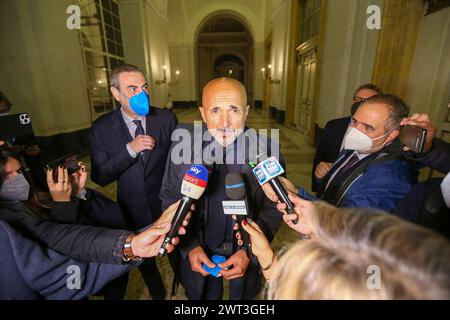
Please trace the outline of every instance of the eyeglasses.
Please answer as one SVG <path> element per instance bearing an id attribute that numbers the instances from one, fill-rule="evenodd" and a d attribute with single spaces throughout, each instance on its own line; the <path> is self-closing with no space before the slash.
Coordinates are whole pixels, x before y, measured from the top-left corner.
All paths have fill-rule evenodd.
<path id="1" fill-rule="evenodd" d="M 355 96 L 354 95 L 353 100 L 355 103 L 364 102 L 366 99 L 367 101 L 367 98 L 363 98 L 358 96 Z"/>

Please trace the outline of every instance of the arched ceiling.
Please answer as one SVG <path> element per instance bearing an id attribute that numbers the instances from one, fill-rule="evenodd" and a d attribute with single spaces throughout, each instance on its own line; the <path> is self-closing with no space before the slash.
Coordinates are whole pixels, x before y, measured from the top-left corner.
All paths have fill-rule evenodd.
<path id="1" fill-rule="evenodd" d="M 223 0 L 219 1 L 203 0 L 171 0 L 168 4 L 168 20 L 172 27 L 169 31 L 169 43 L 180 43 L 193 45 L 196 43 L 198 35 L 201 26 L 212 17 L 221 14 L 231 15 L 237 18 L 246 26 L 255 42 L 260 42 L 264 41 L 264 32 L 267 2 L 273 0 Z"/>
<path id="2" fill-rule="evenodd" d="M 252 43 L 252 38 L 250 32 L 243 22 L 232 16 L 228 15 L 218 15 L 211 18 L 203 23 L 203 24 L 199 29 L 200 31 L 197 39 L 199 44 L 211 45 L 218 44 L 229 44 L 247 46 Z"/>

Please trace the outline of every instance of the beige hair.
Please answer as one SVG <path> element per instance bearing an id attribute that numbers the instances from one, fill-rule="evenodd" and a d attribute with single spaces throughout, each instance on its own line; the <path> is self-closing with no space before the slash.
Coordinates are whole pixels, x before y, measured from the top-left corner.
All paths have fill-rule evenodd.
<path id="1" fill-rule="evenodd" d="M 450 299 L 450 243 L 444 238 L 430 230 L 401 220 L 394 216 L 372 209 L 339 209 L 324 203 L 318 202 L 318 217 L 313 222 L 314 238 L 310 240 L 302 240 L 296 243 L 282 256 L 269 284 L 267 294 L 269 299 Z M 370 288 L 369 278 L 373 273 L 369 266 L 374 266 L 380 270 L 380 289 Z"/>

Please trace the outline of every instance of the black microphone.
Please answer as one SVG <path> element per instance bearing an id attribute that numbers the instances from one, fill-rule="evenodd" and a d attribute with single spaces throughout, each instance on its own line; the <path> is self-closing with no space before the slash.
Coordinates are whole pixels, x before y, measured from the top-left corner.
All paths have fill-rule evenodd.
<path id="1" fill-rule="evenodd" d="M 159 251 L 159 257 L 163 256 L 167 250 L 167 246 L 171 243 L 172 239 L 178 235 L 178 231 L 181 226 L 183 221 L 190 209 L 193 202 L 201 197 L 205 190 L 208 180 L 208 171 L 203 165 L 192 165 L 190 169 L 186 173 L 183 179 L 181 187 L 181 193 L 183 196 L 178 206 L 172 222 L 170 231 L 167 233 L 163 243 Z"/>
<path id="2" fill-rule="evenodd" d="M 294 206 L 288 196 L 288 194 L 280 181 L 277 176 L 272 176 L 270 172 L 266 172 L 268 167 L 270 171 L 273 168 L 281 168 L 281 166 L 274 156 L 265 160 L 256 166 L 253 162 L 248 163 L 252 169 L 254 174 L 260 183 L 260 184 L 269 183 L 275 193 L 280 201 L 286 204 L 286 212 L 289 214 L 296 214 L 294 210 Z M 255 170 L 256 167 L 260 167 L 261 163 L 265 162 L 269 161 L 268 165 L 265 165 L 265 168 L 259 168 Z M 297 219 L 291 221 L 293 224 L 297 224 Z"/>
<path id="3" fill-rule="evenodd" d="M 227 196 L 231 201 L 223 201 L 224 213 L 227 214 L 235 214 L 237 218 L 237 222 L 239 225 L 241 232 L 240 231 L 242 241 L 244 246 L 248 248 L 250 247 L 249 235 L 242 227 L 242 221 L 247 220 L 247 213 L 246 190 L 244 181 L 241 174 L 237 173 L 228 173 L 225 178 L 225 189 Z M 246 250 L 247 254 L 250 259 L 250 250 Z"/>

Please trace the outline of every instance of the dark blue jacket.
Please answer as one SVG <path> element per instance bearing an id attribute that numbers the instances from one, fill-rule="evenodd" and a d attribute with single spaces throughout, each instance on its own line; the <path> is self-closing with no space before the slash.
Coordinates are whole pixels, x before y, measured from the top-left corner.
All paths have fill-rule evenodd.
<path id="1" fill-rule="evenodd" d="M 122 116 L 120 108 L 101 117 L 94 122 L 90 132 L 91 146 L 91 157 L 92 169 L 91 177 L 94 182 L 102 186 L 117 181 L 117 201 L 123 212 L 127 225 L 114 227 L 126 227 L 135 230 L 147 226 L 156 220 L 162 212 L 159 194 L 167 157 L 171 143 L 171 135 L 177 124 L 176 114 L 166 109 L 151 108 L 146 118 L 146 134 L 153 136 L 156 140 L 156 147 L 151 151 L 146 151 L 150 154 L 145 164 L 141 162 L 139 157 L 131 158 L 125 145 L 133 140 Z M 103 225 L 111 225 L 106 216 L 106 221 L 99 221 Z"/>
<path id="2" fill-rule="evenodd" d="M 391 213 L 398 203 L 417 181 L 418 172 L 416 168 L 401 158 L 379 160 L 375 160 L 363 170 L 354 175 L 346 186 L 343 185 L 340 195 L 333 201 L 329 201 L 334 205 L 341 207 L 350 207 L 373 208 L 383 210 Z M 307 199 L 314 200 L 318 198 L 310 194 L 302 188 L 299 191 L 299 195 Z M 322 183 L 326 183 L 325 179 Z M 339 158 L 336 162 L 338 164 Z"/>
<path id="3" fill-rule="evenodd" d="M 0 254 L 1 258 L 0 277 L 0 299 L 56 299 L 60 300 L 85 298 L 101 290 L 103 286 L 115 278 L 129 271 L 134 265 L 114 265 L 82 262 L 68 258 L 50 249 L 46 249 L 27 239 L 5 222 L 0 221 Z M 67 284 L 74 284 L 73 278 L 74 272 L 67 268 L 74 265 L 80 272 L 80 289 L 70 289 Z"/>

